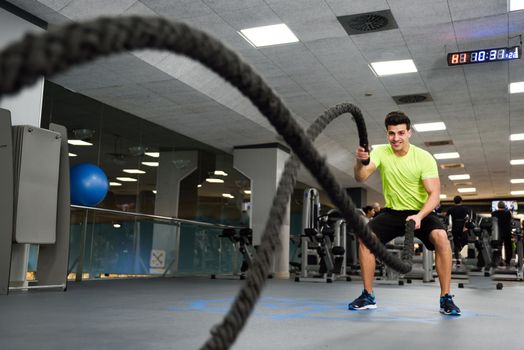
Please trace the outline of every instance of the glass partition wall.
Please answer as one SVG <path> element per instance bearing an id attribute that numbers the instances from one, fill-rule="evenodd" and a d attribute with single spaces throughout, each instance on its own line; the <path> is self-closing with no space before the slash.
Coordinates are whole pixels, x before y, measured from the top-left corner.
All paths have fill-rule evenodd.
<path id="1" fill-rule="evenodd" d="M 77 206 L 72 206 L 72 218 L 70 242 L 70 256 L 68 270 L 70 280 L 124 277 L 150 277 L 184 275 L 235 275 L 239 273 L 239 264 L 242 258 L 234 242 L 222 235 L 223 229 L 233 227 L 228 225 L 210 224 L 189 220 L 182 220 L 166 217 Z"/>
<path id="2" fill-rule="evenodd" d="M 159 257 L 163 264 L 170 264 L 167 274 L 200 274 L 233 272 L 235 254 L 230 244 L 219 237 L 224 225 L 239 227 L 248 225 L 246 209 L 250 200 L 250 180 L 233 168 L 232 156 L 222 151 L 128 113 L 46 81 L 44 92 L 42 127 L 47 129 L 52 122 L 67 127 L 69 140 L 82 140 L 84 145 L 69 145 L 70 164 L 91 163 L 100 167 L 110 179 L 109 193 L 96 209 L 71 208 L 71 238 L 69 268 L 71 278 L 100 278 L 116 276 L 143 276 L 156 275 L 161 271 Z M 158 217 L 175 217 L 190 221 L 175 221 Z M 35 268 L 35 257 L 30 260 L 30 270 Z M 79 270 L 85 275 L 76 276 Z M 200 224 L 194 221 L 218 225 Z M 130 213 L 141 215 L 124 215 Z"/>

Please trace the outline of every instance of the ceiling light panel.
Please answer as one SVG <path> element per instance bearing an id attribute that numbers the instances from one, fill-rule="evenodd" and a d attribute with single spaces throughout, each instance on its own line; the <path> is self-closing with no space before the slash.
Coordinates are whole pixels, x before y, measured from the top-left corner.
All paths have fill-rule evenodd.
<path id="1" fill-rule="evenodd" d="M 517 141 L 524 140 L 524 133 L 520 133 L 518 134 L 511 134 L 510 137 L 510 141 Z"/>
<path id="2" fill-rule="evenodd" d="M 149 162 L 143 161 L 145 162 L 141 162 L 141 164 L 151 167 L 157 167 L 159 166 L 159 162 Z"/>
<path id="3" fill-rule="evenodd" d="M 433 154 L 434 158 L 439 160 L 444 159 L 452 159 L 459 158 L 460 156 L 458 152 L 450 152 L 446 153 L 439 153 Z"/>
<path id="4" fill-rule="evenodd" d="M 68 144 L 76 146 L 93 146 L 93 144 L 89 142 L 77 139 L 69 139 L 68 142 Z"/>
<path id="5" fill-rule="evenodd" d="M 123 172 L 131 174 L 145 174 L 146 172 L 142 170 L 136 169 L 123 169 Z"/>
<path id="6" fill-rule="evenodd" d="M 129 177 L 116 177 L 117 180 L 124 182 L 137 182 L 137 179 Z"/>
<path id="7" fill-rule="evenodd" d="M 509 11 L 516 11 L 524 9 L 524 0 L 509 0 Z"/>
<path id="8" fill-rule="evenodd" d="M 455 181 L 456 180 L 468 180 L 470 179 L 470 175 L 468 174 L 460 174 L 456 175 L 450 175 L 448 176 L 449 180 Z"/>
<path id="9" fill-rule="evenodd" d="M 431 123 L 422 123 L 412 125 L 417 132 L 426 132 L 431 131 L 446 130 L 446 127 L 444 122 L 433 122 Z"/>
<path id="10" fill-rule="evenodd" d="M 276 45 L 297 42 L 299 41 L 295 34 L 291 31 L 287 25 L 283 23 L 280 24 L 249 28 L 240 30 L 238 33 L 247 41 L 254 47 L 260 47 Z"/>
<path id="11" fill-rule="evenodd" d="M 460 193 L 471 193 L 476 192 L 476 188 L 472 187 L 468 187 L 470 188 L 459 188 L 456 190 Z"/>
<path id="12" fill-rule="evenodd" d="M 372 62 L 370 65 L 371 70 L 378 76 L 384 76 L 400 74 L 417 72 L 417 69 L 412 59 L 407 60 L 384 61 L 380 62 Z"/>
<path id="13" fill-rule="evenodd" d="M 524 92 L 524 82 L 515 82 L 509 84 L 509 93 L 511 94 L 520 93 Z"/>

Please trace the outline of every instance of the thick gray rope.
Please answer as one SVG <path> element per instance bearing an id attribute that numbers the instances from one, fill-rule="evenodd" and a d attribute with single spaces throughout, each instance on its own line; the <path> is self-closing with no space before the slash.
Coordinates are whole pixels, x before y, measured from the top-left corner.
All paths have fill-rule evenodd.
<path id="1" fill-rule="evenodd" d="M 22 40 L 7 47 L 0 52 L 0 96 L 17 92 L 23 87 L 33 84 L 41 76 L 50 76 L 64 71 L 74 65 L 91 61 L 101 56 L 138 49 L 161 49 L 184 55 L 199 61 L 228 81 L 246 96 L 270 122 L 321 185 L 348 222 L 354 224 L 354 230 L 375 255 L 391 267 L 404 273 L 410 271 L 410 266 L 389 254 L 381 244 L 373 237 L 363 221 L 354 211 L 354 205 L 329 170 L 324 158 L 320 156 L 302 129 L 292 117 L 290 111 L 259 76 L 233 52 L 207 34 L 191 28 L 184 24 L 172 22 L 160 17 L 146 18 L 134 17 L 103 18 L 83 23 L 73 23 L 39 35 L 28 35 Z M 263 286 L 270 264 L 272 253 L 278 244 L 278 238 L 266 239 L 260 248 L 250 274 L 235 303 L 221 325 L 212 330 L 213 336 L 204 344 L 203 349 L 226 349 L 231 346 L 248 318 Z M 273 208 L 267 224 L 272 232 L 278 232 L 279 228 L 273 222 L 282 221 L 282 214 Z M 284 182 L 287 186 L 293 181 L 288 178 Z M 243 307 L 237 300 L 248 301 Z M 241 309 L 238 313 L 231 312 Z"/>

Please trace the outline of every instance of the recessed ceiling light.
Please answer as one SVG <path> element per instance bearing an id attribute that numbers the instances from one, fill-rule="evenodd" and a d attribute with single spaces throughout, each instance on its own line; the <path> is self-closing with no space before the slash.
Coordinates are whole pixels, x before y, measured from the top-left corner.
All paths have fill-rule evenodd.
<path id="1" fill-rule="evenodd" d="M 457 188 L 458 192 L 463 193 L 469 193 L 476 192 L 476 188 L 472 187 L 468 187 L 470 188 Z"/>
<path id="2" fill-rule="evenodd" d="M 399 74 L 417 72 L 417 69 L 412 59 L 406 60 L 396 60 L 392 61 L 372 62 L 370 65 L 371 70 L 378 76 L 385 76 Z"/>
<path id="3" fill-rule="evenodd" d="M 251 190 L 244 190 L 243 192 L 246 194 L 251 194 Z"/>
<path id="4" fill-rule="evenodd" d="M 516 11 L 524 9 L 524 1 L 522 0 L 510 0 L 509 3 L 509 11 Z"/>
<path id="5" fill-rule="evenodd" d="M 117 180 L 125 182 L 136 182 L 137 180 L 137 179 L 129 177 L 116 177 Z"/>
<path id="6" fill-rule="evenodd" d="M 159 157 L 159 152 L 145 152 L 144 154 L 150 157 L 157 158 Z"/>
<path id="7" fill-rule="evenodd" d="M 524 140 L 524 133 L 521 133 L 517 134 L 512 134 L 510 135 L 510 139 L 511 141 L 515 141 Z"/>
<path id="8" fill-rule="evenodd" d="M 118 186 L 122 186 L 122 184 L 118 182 L 109 182 L 109 186 L 117 187 Z"/>
<path id="9" fill-rule="evenodd" d="M 447 196 L 446 194 L 440 194 L 440 199 L 444 199 L 448 197 Z"/>
<path id="10" fill-rule="evenodd" d="M 243 29 L 238 32 L 248 43 L 255 47 L 261 47 L 282 44 L 296 42 L 300 41 L 293 32 L 289 28 L 286 24 L 282 23 L 280 24 L 272 25 Z"/>
<path id="11" fill-rule="evenodd" d="M 515 160 L 510 160 L 510 164 L 513 165 L 520 165 L 524 164 L 524 159 L 513 159 Z"/>
<path id="12" fill-rule="evenodd" d="M 442 159 L 450 159 L 459 158 L 460 156 L 458 152 L 450 152 L 446 153 L 439 153 L 433 154 L 434 158 L 439 160 Z"/>
<path id="13" fill-rule="evenodd" d="M 511 191 L 510 194 L 513 195 L 524 195 L 524 190 L 520 190 L 516 191 Z"/>
<path id="14" fill-rule="evenodd" d="M 431 123 L 422 123 L 412 125 L 417 132 L 426 132 L 431 131 L 446 130 L 446 127 L 444 122 L 433 122 Z"/>
<path id="15" fill-rule="evenodd" d="M 221 170 L 215 170 L 214 173 L 214 175 L 223 176 L 227 176 L 229 175 L 225 172 Z"/>
<path id="16" fill-rule="evenodd" d="M 153 195 L 154 194 L 157 194 L 157 190 L 152 190 Z"/>
<path id="17" fill-rule="evenodd" d="M 75 146 L 93 146 L 93 144 L 89 142 L 77 139 L 69 139 L 67 143 Z"/>
<path id="18" fill-rule="evenodd" d="M 141 162 L 141 164 L 151 167 L 157 167 L 159 166 L 159 162 Z"/>
<path id="19" fill-rule="evenodd" d="M 68 155 L 70 157 L 77 157 L 77 154 L 76 154 L 69 152 Z"/>
<path id="20" fill-rule="evenodd" d="M 146 172 L 142 170 L 136 169 L 123 169 L 123 172 L 131 174 L 145 174 Z"/>
<path id="21" fill-rule="evenodd" d="M 114 223 L 113 226 L 115 228 L 120 228 L 121 226 L 122 225 L 118 223 Z"/>
<path id="22" fill-rule="evenodd" d="M 520 93 L 524 92 L 524 81 L 522 82 L 518 82 L 510 83 L 509 86 L 509 93 L 512 94 L 516 93 Z"/>
<path id="23" fill-rule="evenodd" d="M 202 184 L 198 184 L 197 187 L 197 188 L 201 188 L 202 186 Z"/>
<path id="24" fill-rule="evenodd" d="M 208 178 L 207 177 L 206 182 L 213 183 L 224 183 L 224 180 L 223 179 L 213 178 Z"/>
<path id="25" fill-rule="evenodd" d="M 470 175 L 468 174 L 461 174 L 457 175 L 450 175 L 448 176 L 449 180 L 468 180 L 470 179 Z"/>
<path id="26" fill-rule="evenodd" d="M 234 198 L 234 196 L 228 193 L 223 193 L 222 196 L 226 198 Z"/>
<path id="27" fill-rule="evenodd" d="M 524 179 L 512 179 L 509 181 L 513 184 L 524 183 Z"/>

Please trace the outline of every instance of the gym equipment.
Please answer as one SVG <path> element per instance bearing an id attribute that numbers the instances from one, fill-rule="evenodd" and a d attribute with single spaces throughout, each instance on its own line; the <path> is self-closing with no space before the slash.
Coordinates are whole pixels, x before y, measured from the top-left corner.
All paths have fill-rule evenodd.
<path id="1" fill-rule="evenodd" d="M 477 259 L 470 258 L 464 259 L 465 267 L 467 270 L 467 281 L 458 283 L 458 288 L 464 288 L 467 283 L 471 288 L 484 289 L 494 288 L 492 282 L 493 278 L 488 278 L 493 276 L 495 262 L 494 258 L 498 253 L 498 246 L 499 234 L 497 217 L 483 217 L 479 216 L 476 220 L 467 221 L 465 225 L 468 230 L 468 244 L 473 244 L 478 252 Z M 503 288 L 503 283 L 496 283 L 495 287 L 498 291 Z"/>
<path id="2" fill-rule="evenodd" d="M 6 294 L 15 290 L 25 291 L 35 289 L 52 288 L 62 290 L 67 288 L 67 267 L 69 251 L 70 218 L 69 187 L 69 161 L 66 128 L 52 123 L 49 130 L 28 126 L 11 126 L 10 111 L 0 108 L 0 144 L 4 145 L 0 150 L 0 162 L 3 166 L 0 175 L 4 195 L 0 203 L 0 212 L 2 227 L 0 231 L 0 244 L 2 254 L 0 254 L 0 294 Z M 29 244 L 38 244 L 38 259 L 35 281 L 27 281 L 27 264 Z"/>
<path id="3" fill-rule="evenodd" d="M 70 175 L 71 201 L 72 205 L 93 206 L 98 205 L 105 197 L 109 189 L 109 181 L 104 171 L 96 165 L 87 163 L 82 163 L 76 165 L 71 168 Z"/>
<path id="4" fill-rule="evenodd" d="M 312 188 L 304 190 L 303 215 L 303 225 L 301 239 L 301 261 L 300 270 L 295 277 L 295 282 L 305 281 L 314 282 L 325 282 L 330 283 L 339 278 L 347 278 L 346 273 L 346 222 L 341 217 L 338 211 L 332 210 L 325 215 L 320 215 L 320 203 L 318 190 Z"/>
<path id="5" fill-rule="evenodd" d="M 248 228 L 241 228 L 238 232 L 233 228 L 227 228 L 222 231 L 222 234 L 218 236 L 222 238 L 227 238 L 233 245 L 237 251 L 241 252 L 243 259 L 242 264 L 240 268 L 240 274 L 237 275 L 240 280 L 245 280 L 247 271 L 251 268 L 253 263 L 252 240 L 253 235 L 252 233 L 252 229 Z M 216 279 L 225 276 L 221 275 L 213 274 L 211 276 L 212 279 Z M 235 270 L 232 277 L 237 277 Z"/>
<path id="6" fill-rule="evenodd" d="M 357 126 L 360 146 L 367 148 L 368 144 L 366 128 L 361 111 L 352 104 L 341 104 L 329 109 L 304 132 L 289 110 L 260 77 L 234 53 L 222 44 L 203 32 L 191 28 L 184 24 L 174 22 L 161 18 L 121 17 L 103 18 L 83 23 L 74 22 L 40 34 L 30 34 L 20 41 L 12 43 L 0 52 L 0 96 L 20 91 L 22 87 L 29 86 L 43 75 L 48 77 L 65 71 L 75 64 L 88 62 L 104 55 L 138 49 L 166 49 L 200 61 L 242 92 L 269 121 L 295 153 L 287 160 L 257 254 L 258 259 L 253 262 L 253 270 L 221 324 L 213 327 L 212 335 L 201 348 L 206 349 L 227 348 L 231 346 L 246 322 L 260 294 L 271 263 L 272 253 L 279 244 L 278 235 L 294 184 L 300 159 L 329 196 L 346 221 L 351 223 L 360 239 L 376 256 L 392 267 L 404 273 L 411 269 L 410 250 L 406 250 L 402 261 L 388 253 L 385 247 L 374 237 L 347 194 L 337 182 L 328 167 L 325 159 L 315 149 L 312 142 L 330 121 L 344 113 L 351 113 Z"/>
<path id="7" fill-rule="evenodd" d="M 524 246 L 523 237 L 520 220 L 518 219 L 512 219 L 512 239 L 515 243 L 516 248 L 515 251 L 515 266 L 493 267 L 493 272 L 492 276 L 493 280 L 498 281 L 498 280 L 505 281 L 524 281 L 523 270 L 523 264 Z"/>
<path id="8" fill-rule="evenodd" d="M 412 260 L 413 262 L 413 267 L 411 271 L 405 274 L 402 274 L 387 266 L 383 270 L 382 277 L 386 280 L 391 280 L 398 281 L 398 285 L 404 285 L 404 280 L 409 284 L 414 279 L 420 279 L 425 283 L 434 282 L 433 270 L 434 260 L 433 252 L 427 249 L 419 239 L 414 238 L 414 242 L 422 246 L 422 252 L 421 256 L 414 256 Z M 385 246 L 394 254 L 400 255 L 405 243 L 404 239 L 401 237 L 397 237 Z"/>
<path id="9" fill-rule="evenodd" d="M 477 266 L 483 270 L 485 277 L 491 276 L 494 265 L 494 257 L 498 250 L 499 231 L 498 228 L 498 219 L 494 217 L 479 217 L 478 222 L 469 222 L 466 227 L 472 231 L 473 235 L 476 239 L 474 242 L 475 247 L 478 251 Z"/>

